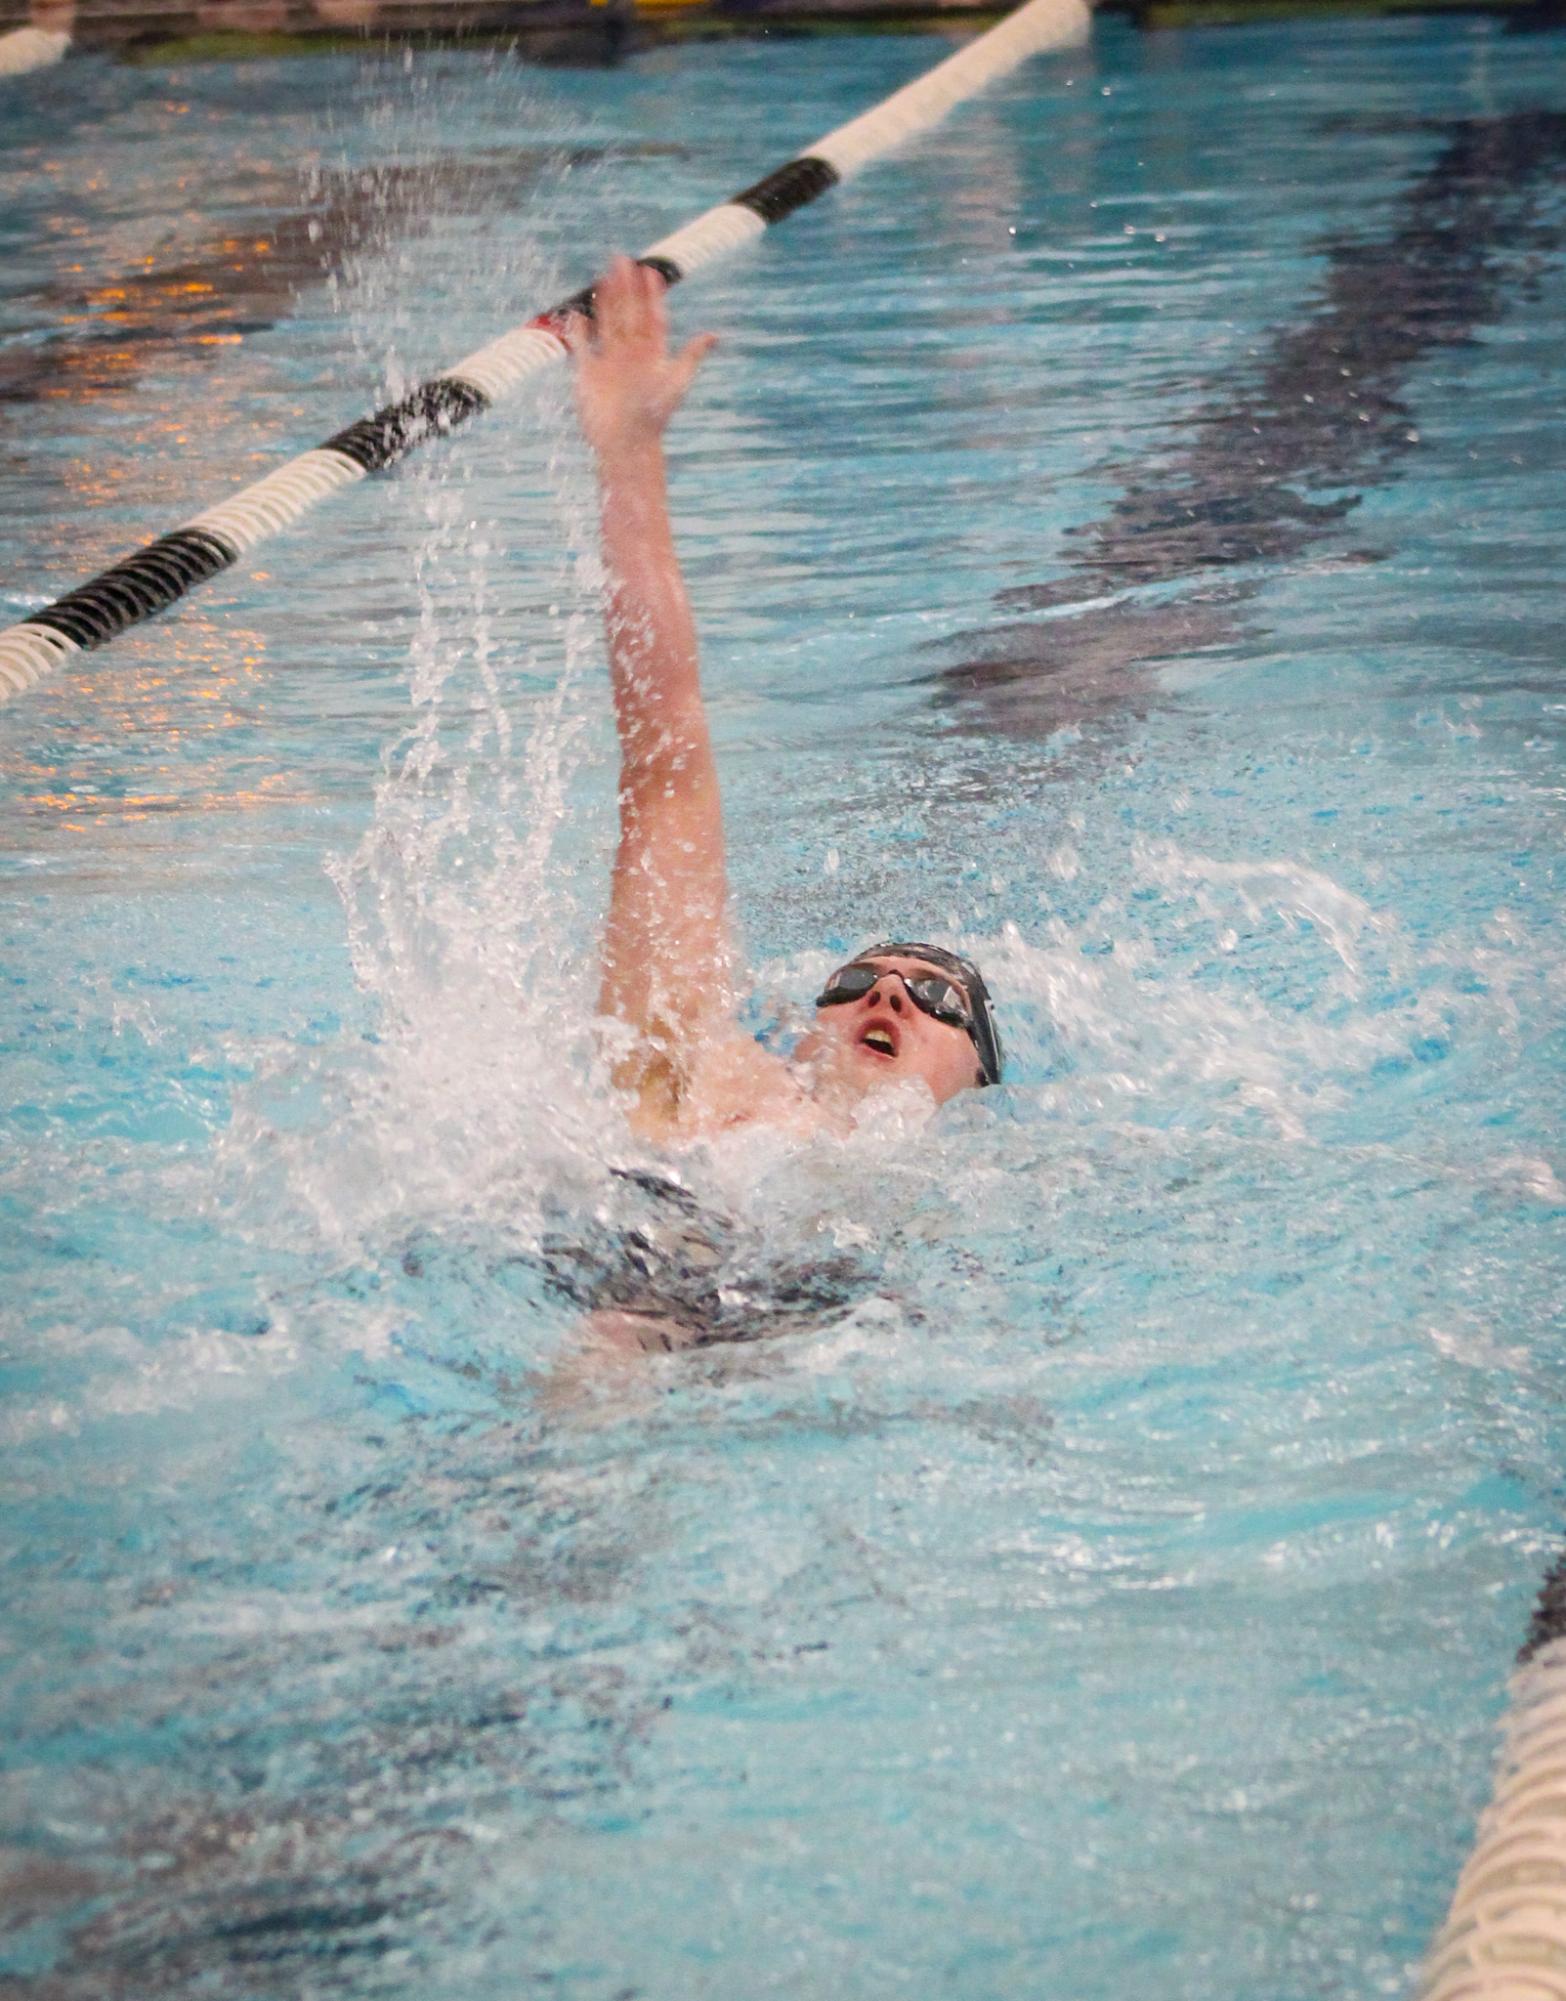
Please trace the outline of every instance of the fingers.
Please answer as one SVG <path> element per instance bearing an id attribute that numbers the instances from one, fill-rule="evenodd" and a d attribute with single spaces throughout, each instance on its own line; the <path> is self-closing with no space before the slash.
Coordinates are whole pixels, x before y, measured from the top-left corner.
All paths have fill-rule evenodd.
<path id="1" fill-rule="evenodd" d="M 595 288 L 595 316 L 602 340 L 610 344 L 637 339 L 644 310 L 640 298 L 639 269 L 626 255 L 616 255 Z"/>
<path id="2" fill-rule="evenodd" d="M 665 305 L 666 282 L 656 270 L 621 255 L 615 257 L 595 287 L 594 300 L 595 319 L 601 340 L 613 344 L 628 342 L 664 345 L 668 320 Z"/>
<path id="3" fill-rule="evenodd" d="M 675 359 L 681 395 L 685 393 L 700 366 L 719 343 L 718 335 L 708 332 L 696 336 L 688 342 Z"/>
<path id="4" fill-rule="evenodd" d="M 655 431 L 661 431 L 686 394 L 697 372 L 717 343 L 716 334 L 702 333 L 671 354 L 667 345 L 667 281 L 657 269 L 617 255 L 594 287 L 592 317 L 570 312 L 557 329 L 577 368 L 578 395 L 617 409 L 621 419 L 632 416 Z"/>
<path id="5" fill-rule="evenodd" d="M 635 268 L 639 276 L 646 336 L 657 340 L 660 346 L 666 345 L 668 317 L 665 303 L 667 287 L 662 275 L 651 267 L 639 264 Z"/>
<path id="6" fill-rule="evenodd" d="M 589 321 L 581 312 L 570 312 L 558 325 L 558 334 L 574 360 L 580 360 L 590 349 L 591 341 Z"/>

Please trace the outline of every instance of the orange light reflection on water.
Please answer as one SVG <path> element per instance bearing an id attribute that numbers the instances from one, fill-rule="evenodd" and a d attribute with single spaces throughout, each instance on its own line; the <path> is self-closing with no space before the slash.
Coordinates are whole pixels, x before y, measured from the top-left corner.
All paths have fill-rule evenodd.
<path id="1" fill-rule="evenodd" d="M 73 714 L 67 750 L 57 758 L 16 759 L 12 766 L 21 813 L 17 832 L 31 813 L 38 827 L 102 840 L 107 829 L 180 814 L 251 813 L 313 801 L 316 795 L 295 769 L 276 764 L 275 742 L 260 752 L 244 740 L 266 726 L 266 637 L 260 630 L 186 615 L 85 659 L 67 696 Z M 131 777 L 134 790 L 101 790 L 92 782 L 95 769 Z"/>
<path id="2" fill-rule="evenodd" d="M 99 834 L 106 825 L 140 823 L 161 814 L 222 811 L 237 812 L 262 809 L 282 803 L 304 803 L 311 795 L 296 785 L 294 775 L 284 770 L 267 774 L 249 786 L 215 790 L 125 793 L 107 797 L 90 790 L 38 791 L 23 796 L 22 804 L 43 814 L 87 815 L 91 818 L 62 818 L 58 824 L 66 831 Z"/>

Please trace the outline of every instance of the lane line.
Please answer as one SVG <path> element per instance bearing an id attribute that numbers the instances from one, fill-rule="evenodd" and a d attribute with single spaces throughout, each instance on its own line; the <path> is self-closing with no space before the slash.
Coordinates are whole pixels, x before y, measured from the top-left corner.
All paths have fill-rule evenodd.
<path id="1" fill-rule="evenodd" d="M 0 633 L 0 705 L 35 684 L 75 653 L 100 645 L 161 612 L 339 489 L 395 464 L 420 445 L 502 401 L 565 353 L 558 331 L 564 313 L 593 310 L 590 286 L 503 335 L 388 406 L 356 422 Z M 1018 10 L 921 76 L 743 191 L 650 246 L 638 261 L 657 269 L 671 286 L 738 250 L 895 147 L 931 128 L 963 101 L 1039 52 L 1081 44 L 1090 32 L 1087 0 L 1029 0 Z"/>

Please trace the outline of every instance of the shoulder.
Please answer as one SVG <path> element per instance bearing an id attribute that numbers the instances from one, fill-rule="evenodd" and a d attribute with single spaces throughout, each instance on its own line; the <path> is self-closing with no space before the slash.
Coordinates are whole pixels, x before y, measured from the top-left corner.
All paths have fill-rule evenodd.
<path id="1" fill-rule="evenodd" d="M 806 1103 L 806 1094 L 788 1063 L 737 1029 L 715 1036 L 702 1049 L 692 1068 L 681 1111 L 708 1130 L 715 1125 L 738 1125 L 747 1119 L 770 1119 Z"/>
<path id="2" fill-rule="evenodd" d="M 644 1097 L 639 1128 L 650 1137 L 705 1137 L 735 1126 L 754 1123 L 803 1128 L 814 1124 L 814 1105 L 791 1067 L 783 1058 L 761 1046 L 735 1026 L 715 1032 L 694 1055 L 676 1101 L 650 1106 Z"/>

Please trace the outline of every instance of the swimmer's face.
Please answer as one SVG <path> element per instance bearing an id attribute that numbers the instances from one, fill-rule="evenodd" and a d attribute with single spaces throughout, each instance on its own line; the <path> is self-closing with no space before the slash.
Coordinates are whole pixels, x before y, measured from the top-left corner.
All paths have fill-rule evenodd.
<path id="1" fill-rule="evenodd" d="M 797 1058 L 813 1066 L 821 1083 L 857 1096 L 891 1083 L 915 1081 L 925 1084 L 938 1106 L 982 1080 L 975 1044 L 965 1027 L 935 1019 L 915 1004 L 899 975 L 952 977 L 941 968 L 913 957 L 875 955 L 852 962 L 875 968 L 881 975 L 861 998 L 817 1008 L 813 1030 L 799 1043 Z"/>

